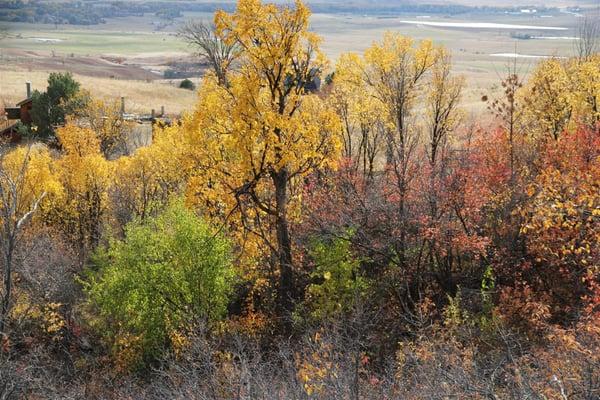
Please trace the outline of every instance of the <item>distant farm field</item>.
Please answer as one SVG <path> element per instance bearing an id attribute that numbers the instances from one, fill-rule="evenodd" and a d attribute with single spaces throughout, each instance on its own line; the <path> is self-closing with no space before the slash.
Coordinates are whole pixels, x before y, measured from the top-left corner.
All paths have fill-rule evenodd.
<path id="1" fill-rule="evenodd" d="M 177 80 L 163 80 L 163 74 L 175 65 L 197 61 L 189 56 L 191 49 L 176 36 L 177 26 L 187 18 L 211 19 L 212 15 L 205 13 L 190 13 L 166 26 L 155 16 L 115 18 L 104 24 L 85 27 L 68 25 L 8 24 L 9 37 L 0 42 L 0 99 L 10 103 L 21 98 L 25 80 L 32 81 L 35 88 L 43 88 L 48 71 L 72 71 L 87 89 L 102 97 L 127 97 L 132 110 L 147 112 L 162 105 L 173 112 L 179 112 L 192 106 L 195 96 L 193 92 L 176 88 Z M 491 90 L 505 70 L 508 63 L 513 61 L 511 54 L 521 55 L 516 60 L 521 73 L 526 76 L 539 59 L 550 56 L 570 56 L 573 50 L 573 40 L 580 17 L 571 13 L 556 12 L 552 15 L 506 14 L 479 14 L 450 17 L 438 15 L 403 15 L 384 17 L 359 15 L 315 14 L 312 18 L 312 29 L 323 37 L 322 48 L 332 61 L 332 67 L 341 53 L 350 51 L 362 52 L 387 31 L 397 31 L 418 40 L 429 38 L 451 50 L 456 73 L 466 75 L 467 86 L 464 97 L 464 106 L 476 108 L 481 107 L 480 97 Z M 201 71 L 191 77 L 198 83 Z"/>

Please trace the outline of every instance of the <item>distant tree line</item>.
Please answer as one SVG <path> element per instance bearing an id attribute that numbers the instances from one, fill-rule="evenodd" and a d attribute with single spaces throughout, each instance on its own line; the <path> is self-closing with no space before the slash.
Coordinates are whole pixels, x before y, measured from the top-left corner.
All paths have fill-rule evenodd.
<path id="1" fill-rule="evenodd" d="M 95 0 L 87 1 L 70 0 L 63 2 L 47 2 L 39 0 L 26 1 L 22 0 L 7 0 L 0 3 L 0 21 L 35 23 L 66 24 L 79 25 L 93 25 L 105 23 L 107 18 L 131 16 L 142 16 L 146 13 L 151 13 L 159 17 L 170 19 L 180 17 L 182 12 L 214 12 L 220 9 L 230 12 L 235 8 L 235 3 L 209 2 L 197 3 L 193 2 L 141 1 L 112 1 L 108 2 Z M 401 13 L 419 13 L 452 15 L 468 13 L 492 13 L 510 11 L 517 11 L 519 7 L 499 7 L 481 6 L 475 7 L 457 4 L 414 4 L 398 2 L 376 4 L 360 3 L 330 3 L 316 2 L 310 5 L 314 13 L 353 13 L 385 16 Z M 552 11 L 553 9 L 538 8 L 539 11 Z"/>
<path id="2" fill-rule="evenodd" d="M 220 8 L 234 8 L 218 3 L 204 3 L 200 4 L 190 3 L 175 4 L 168 2 L 137 2 L 113 1 L 109 2 L 99 1 L 68 1 L 57 3 L 51 3 L 35 0 L 28 2 L 20 0 L 9 0 L 0 4 L 0 21 L 35 23 L 67 24 L 78 25 L 93 25 L 105 23 L 107 18 L 134 16 L 142 16 L 146 13 L 151 13 L 162 18 L 174 18 L 179 17 L 182 11 L 212 12 Z"/>

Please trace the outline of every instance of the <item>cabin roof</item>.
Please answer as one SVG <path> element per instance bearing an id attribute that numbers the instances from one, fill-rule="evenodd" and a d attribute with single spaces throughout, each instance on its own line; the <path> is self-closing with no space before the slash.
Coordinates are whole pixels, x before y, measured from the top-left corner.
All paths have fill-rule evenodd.
<path id="1" fill-rule="evenodd" d="M 16 106 L 20 106 L 19 107 L 30 102 L 32 102 L 33 99 L 30 97 L 31 98 L 27 98 L 17 103 Z"/>

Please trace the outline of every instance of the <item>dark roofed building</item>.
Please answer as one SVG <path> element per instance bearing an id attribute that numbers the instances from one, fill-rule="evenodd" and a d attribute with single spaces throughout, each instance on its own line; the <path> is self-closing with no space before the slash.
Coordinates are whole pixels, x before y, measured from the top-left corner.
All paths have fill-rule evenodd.
<path id="1" fill-rule="evenodd" d="M 19 118 L 23 124 L 31 124 L 32 120 L 31 116 L 31 112 L 33 101 L 31 97 L 24 100 L 23 100 L 16 105 L 19 110 Z"/>
<path id="2" fill-rule="evenodd" d="M 16 104 L 15 107 L 8 107 L 4 109 L 4 116 L 0 115 L 0 136 L 5 137 L 10 137 L 12 142 L 20 140 L 19 134 L 17 131 L 18 124 L 20 123 L 28 125 L 32 123 L 31 112 L 33 102 L 30 82 L 26 82 L 26 93 L 27 97 Z"/>

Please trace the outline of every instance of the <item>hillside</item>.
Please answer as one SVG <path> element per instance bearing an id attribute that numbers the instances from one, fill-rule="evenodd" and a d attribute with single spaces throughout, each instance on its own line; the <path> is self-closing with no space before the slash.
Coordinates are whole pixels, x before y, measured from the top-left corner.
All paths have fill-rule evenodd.
<path id="1" fill-rule="evenodd" d="M 463 14 L 390 14 L 314 13 L 300 0 L 280 7 L 257 0 L 239 0 L 231 11 L 136 12 L 150 4 L 109 2 L 106 21 L 87 25 L 12 21 L 0 47 L 0 201 L 0 400 L 595 400 L 600 397 L 600 20 L 579 9 L 504 10 L 479 8 Z M 90 3 L 68 3 L 81 23 L 95 14 Z"/>

